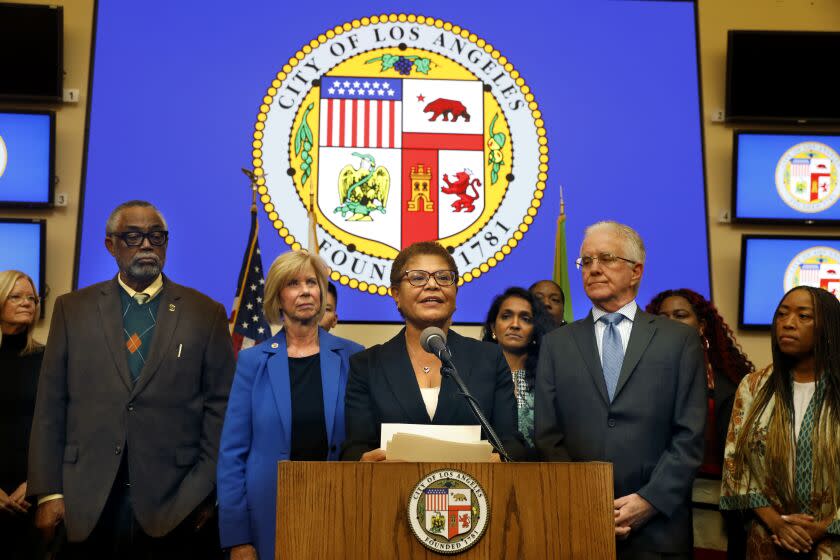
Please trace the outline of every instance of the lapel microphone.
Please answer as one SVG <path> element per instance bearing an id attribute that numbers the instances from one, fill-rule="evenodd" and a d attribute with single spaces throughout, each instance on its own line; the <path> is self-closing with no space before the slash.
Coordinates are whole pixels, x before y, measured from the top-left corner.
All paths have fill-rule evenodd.
<path id="1" fill-rule="evenodd" d="M 505 461 L 511 462 L 511 458 L 507 453 L 500 439 L 484 415 L 478 402 L 469 391 L 457 371 L 452 359 L 452 355 L 446 343 L 446 334 L 438 327 L 430 326 L 422 331 L 420 337 L 421 346 L 426 351 L 438 357 L 442 361 L 441 373 L 443 377 L 450 377 L 455 383 L 460 393 L 466 400 L 470 408 L 487 435 L 490 443 Z"/>

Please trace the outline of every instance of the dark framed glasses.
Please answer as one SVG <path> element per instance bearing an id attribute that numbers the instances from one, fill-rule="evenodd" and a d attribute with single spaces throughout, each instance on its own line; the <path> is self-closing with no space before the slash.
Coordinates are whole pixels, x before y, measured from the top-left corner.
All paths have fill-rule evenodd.
<path id="1" fill-rule="evenodd" d="M 436 284 L 443 287 L 450 286 L 456 283 L 458 278 L 458 271 L 448 270 L 442 270 L 431 272 L 423 270 L 408 270 L 403 275 L 413 287 L 422 287 L 426 285 L 431 277 L 434 277 Z"/>
<path id="2" fill-rule="evenodd" d="M 120 238 L 128 247 L 137 247 L 143 244 L 144 239 L 148 239 L 149 243 L 154 246 L 163 246 L 168 241 L 168 231 L 164 230 L 156 230 L 148 232 L 133 231 L 112 233 L 111 235 Z"/>
<path id="3" fill-rule="evenodd" d="M 600 253 L 595 256 L 583 256 L 576 259 L 575 263 L 578 270 L 589 268 L 596 260 L 603 266 L 611 266 L 615 264 L 619 261 L 623 261 L 632 264 L 636 264 L 636 261 L 631 260 L 611 253 Z"/>

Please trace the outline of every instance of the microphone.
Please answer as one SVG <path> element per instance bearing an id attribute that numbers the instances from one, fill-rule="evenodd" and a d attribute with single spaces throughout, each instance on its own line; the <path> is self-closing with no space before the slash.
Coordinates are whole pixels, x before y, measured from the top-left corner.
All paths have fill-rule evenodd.
<path id="1" fill-rule="evenodd" d="M 457 371 L 452 359 L 452 355 L 446 343 L 446 335 L 440 328 L 431 326 L 422 331 L 420 337 L 421 346 L 425 351 L 437 356 L 443 364 L 441 371 L 442 376 L 452 378 L 461 394 L 466 400 L 471 410 L 488 436 L 488 440 L 504 460 L 511 463 L 511 458 L 507 453 L 500 439 L 484 415 L 478 402 L 469 391 Z"/>
<path id="2" fill-rule="evenodd" d="M 427 352 L 436 355 L 445 364 L 451 364 L 451 353 L 448 348 L 446 342 L 446 334 L 438 327 L 431 326 L 423 330 L 420 336 L 421 347 Z"/>

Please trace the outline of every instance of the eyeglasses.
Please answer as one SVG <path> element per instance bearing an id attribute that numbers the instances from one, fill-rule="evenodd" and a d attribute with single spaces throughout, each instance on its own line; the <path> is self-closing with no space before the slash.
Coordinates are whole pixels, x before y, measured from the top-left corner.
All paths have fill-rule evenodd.
<path id="1" fill-rule="evenodd" d="M 458 272 L 451 270 L 442 270 L 431 272 L 420 270 L 408 270 L 403 275 L 413 287 L 424 287 L 429 281 L 430 277 L 434 277 L 436 284 L 443 287 L 450 286 L 456 283 L 458 278 Z"/>
<path id="2" fill-rule="evenodd" d="M 612 266 L 620 260 L 634 265 L 637 262 L 611 253 L 600 253 L 596 256 L 583 256 L 576 259 L 575 263 L 578 270 L 589 268 L 596 260 L 600 262 L 601 265 L 606 266 Z"/>
<path id="3" fill-rule="evenodd" d="M 144 240 L 148 239 L 150 244 L 154 246 L 163 246 L 168 241 L 168 231 L 164 230 L 154 230 L 156 231 L 144 232 L 137 231 L 119 232 L 109 234 L 119 238 L 129 247 L 137 247 L 142 245 Z"/>
<path id="4" fill-rule="evenodd" d="M 25 301 L 31 303 L 35 306 L 38 306 L 40 299 L 36 296 L 25 296 L 18 294 L 12 294 L 7 297 L 7 301 L 8 301 L 15 305 L 19 305 Z"/>

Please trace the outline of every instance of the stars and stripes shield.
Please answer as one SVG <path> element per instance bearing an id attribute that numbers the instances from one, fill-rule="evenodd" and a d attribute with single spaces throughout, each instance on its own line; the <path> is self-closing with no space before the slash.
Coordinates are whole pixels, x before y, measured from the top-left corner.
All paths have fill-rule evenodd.
<path id="1" fill-rule="evenodd" d="M 426 503 L 426 530 L 449 539 L 468 532 L 472 529 L 472 491 L 467 489 L 433 488 L 426 488 L 424 492 Z"/>
<path id="2" fill-rule="evenodd" d="M 477 80 L 413 79 L 328 75 L 320 81 L 318 105 L 318 135 L 317 188 L 318 211 L 332 227 L 329 232 L 338 235 L 346 233 L 363 242 L 380 244 L 396 252 L 416 241 L 452 237 L 468 229 L 485 215 L 486 203 L 484 93 L 482 83 Z"/>

